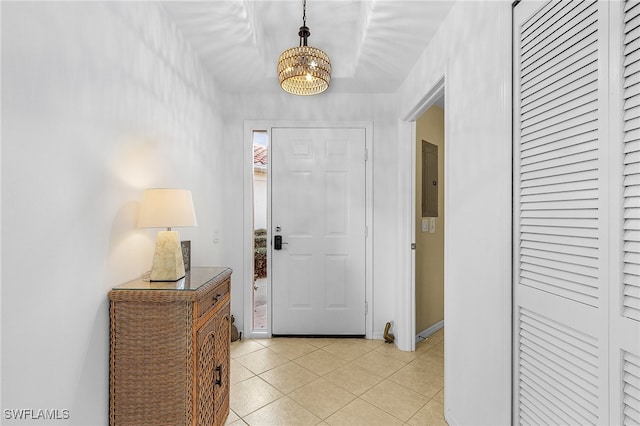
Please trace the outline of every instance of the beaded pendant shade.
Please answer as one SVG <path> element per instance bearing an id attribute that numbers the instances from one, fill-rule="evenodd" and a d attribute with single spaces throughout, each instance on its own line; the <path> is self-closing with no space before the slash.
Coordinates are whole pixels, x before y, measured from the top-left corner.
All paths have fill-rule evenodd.
<path id="1" fill-rule="evenodd" d="M 299 95 L 315 95 L 323 92 L 328 88 L 331 77 L 331 63 L 328 55 L 319 49 L 307 45 L 307 39 L 310 35 L 309 29 L 306 25 L 306 0 L 303 0 L 303 26 L 299 28 L 300 45 L 286 50 L 280 54 L 277 67 L 279 80 L 282 89 L 292 94 Z"/>

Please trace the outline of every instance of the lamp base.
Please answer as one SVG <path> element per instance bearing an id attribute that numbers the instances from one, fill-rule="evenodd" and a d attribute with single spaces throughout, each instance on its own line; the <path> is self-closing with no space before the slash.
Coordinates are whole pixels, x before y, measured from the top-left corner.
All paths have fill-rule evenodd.
<path id="1" fill-rule="evenodd" d="M 152 267 L 150 277 L 150 281 L 169 281 L 174 282 L 179 280 L 185 276 L 185 271 L 178 231 L 160 231 L 157 235 L 156 243 Z"/>

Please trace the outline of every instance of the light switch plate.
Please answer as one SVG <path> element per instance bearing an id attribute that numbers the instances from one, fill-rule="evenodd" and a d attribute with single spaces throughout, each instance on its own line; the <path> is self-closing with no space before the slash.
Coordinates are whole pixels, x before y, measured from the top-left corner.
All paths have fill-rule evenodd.
<path id="1" fill-rule="evenodd" d="M 429 231 L 431 233 L 435 233 L 436 225 L 436 219 L 434 218 L 430 218 L 430 222 Z"/>
<path id="2" fill-rule="evenodd" d="M 428 226 L 429 228 L 428 220 L 427 218 L 422 218 L 422 232 L 428 232 Z"/>

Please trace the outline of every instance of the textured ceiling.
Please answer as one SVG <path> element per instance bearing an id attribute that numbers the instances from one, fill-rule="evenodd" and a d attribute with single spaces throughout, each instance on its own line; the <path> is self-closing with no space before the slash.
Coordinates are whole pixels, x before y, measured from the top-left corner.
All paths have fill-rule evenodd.
<path id="1" fill-rule="evenodd" d="M 397 89 L 451 8 L 453 1 L 413 0 L 367 0 L 363 1 L 341 0 L 307 0 L 307 25 L 310 29 L 309 45 L 322 49 L 330 56 L 333 70 L 330 91 L 336 93 L 391 93 Z M 280 92 L 277 79 L 276 62 L 282 50 L 299 45 L 298 29 L 302 24 L 302 0 L 211 0 L 206 1 L 175 1 L 162 3 L 170 17 L 187 40 L 199 54 L 220 88 L 231 93 Z"/>

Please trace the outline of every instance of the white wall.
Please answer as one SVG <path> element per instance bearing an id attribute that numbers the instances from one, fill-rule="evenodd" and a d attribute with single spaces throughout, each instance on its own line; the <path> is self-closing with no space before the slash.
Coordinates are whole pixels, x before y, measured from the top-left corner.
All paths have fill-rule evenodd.
<path id="1" fill-rule="evenodd" d="M 342 121 L 373 121 L 373 150 L 372 154 L 373 180 L 373 301 L 370 305 L 370 311 L 373 316 L 373 337 L 381 338 L 386 322 L 395 320 L 394 301 L 398 282 L 395 278 L 397 273 L 396 263 L 390 260 L 395 258 L 397 251 L 395 230 L 398 219 L 396 203 L 397 191 L 397 168 L 395 122 L 391 95 L 363 95 L 327 93 L 313 97 L 295 97 L 284 93 L 276 95 L 233 95 L 225 99 L 225 156 L 229 159 L 225 163 L 225 179 L 229 182 L 243 182 L 243 170 L 239 165 L 244 163 L 243 155 L 251 155 L 249 151 L 243 150 L 243 120 Z M 236 324 L 241 330 L 245 321 L 242 308 L 242 290 L 238 273 L 242 268 L 242 241 L 238 236 L 243 234 L 243 194 L 234 186 L 228 185 L 225 194 L 225 209 L 227 213 L 224 232 L 225 246 L 230 249 L 225 253 L 225 262 L 232 266 L 237 276 L 232 293 L 232 311 L 236 318 Z M 250 277 L 242 277 L 245 284 Z"/>
<path id="2" fill-rule="evenodd" d="M 511 7 L 510 2 L 460 2 L 455 4 L 446 20 L 398 92 L 399 119 L 404 119 L 438 81 L 445 76 L 445 92 L 446 186 L 445 273 L 445 415 L 451 425 L 494 425 L 510 423 L 511 351 L 511 127 L 510 69 Z M 400 151 L 400 185 L 408 186 L 411 179 L 407 154 L 410 150 L 406 147 Z M 405 217 L 402 232 L 410 226 L 404 201 Z M 412 144 L 412 138 L 402 138 L 402 144 Z M 407 264 L 408 253 L 401 262 Z"/>
<path id="3" fill-rule="evenodd" d="M 158 186 L 181 187 L 192 189 L 199 227 L 179 229 L 182 238 L 192 240 L 193 265 L 222 264 L 221 247 L 213 244 L 214 230 L 221 229 L 221 143 L 223 128 L 214 87 L 195 56 L 154 4 L 131 2 L 96 3 L 88 2 L 2 2 L 2 333 L 2 424 L 16 424 L 5 416 L 4 409 L 70 409 L 70 418 L 55 424 L 91 425 L 108 423 L 108 289 L 140 275 L 150 267 L 156 230 L 136 229 L 138 205 L 144 188 Z"/>

